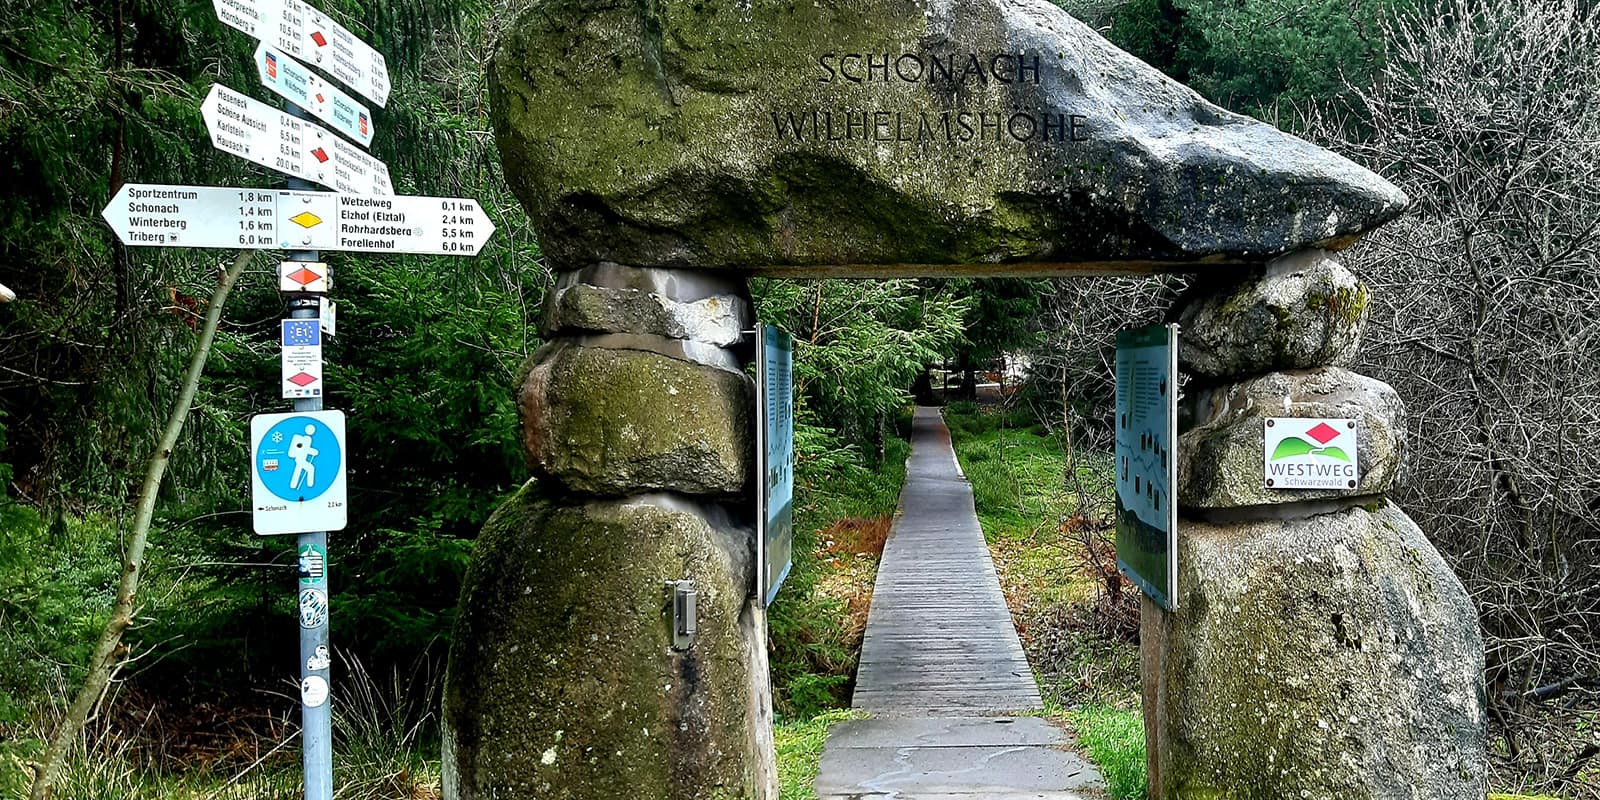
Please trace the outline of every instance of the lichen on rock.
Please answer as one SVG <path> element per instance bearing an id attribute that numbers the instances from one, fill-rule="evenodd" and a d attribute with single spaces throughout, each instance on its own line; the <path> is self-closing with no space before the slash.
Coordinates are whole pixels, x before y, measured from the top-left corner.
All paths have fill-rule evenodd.
<path id="1" fill-rule="evenodd" d="M 1169 800 L 1276 800 L 1308 797 L 1347 800 L 1458 800 L 1485 796 L 1485 692 L 1482 674 L 1484 654 L 1475 608 L 1458 578 L 1411 520 L 1389 503 L 1297 520 L 1221 525 L 1186 520 L 1179 530 L 1179 608 L 1173 613 L 1145 610 L 1141 647 L 1145 652 L 1147 709 L 1153 712 L 1153 795 Z"/>
<path id="2" fill-rule="evenodd" d="M 1336 366 L 1311 370 L 1275 372 L 1230 383 L 1191 387 L 1179 417 L 1184 420 L 1177 449 L 1179 507 L 1190 509 L 1224 509 L 1338 498 L 1356 498 L 1384 493 L 1405 481 L 1406 460 L 1405 407 L 1393 388 L 1383 382 Z M 1342 489 L 1278 489 L 1265 486 L 1265 421 L 1272 417 L 1355 419 L 1357 424 L 1358 485 Z"/>
<path id="3" fill-rule="evenodd" d="M 770 701 L 764 666 L 764 629 L 747 600 L 753 578 L 750 531 L 732 526 L 718 509 L 662 494 L 568 506 L 554 502 L 533 481 L 493 515 L 478 539 L 464 587 L 448 668 L 444 709 L 446 797 L 450 800 L 595 800 L 602 798 L 741 800 L 771 796 Z M 673 651 L 666 580 L 694 579 L 698 595 L 698 631 L 688 651 Z"/>
<path id="4" fill-rule="evenodd" d="M 641 349 L 588 346 L 561 340 L 535 354 L 526 370 L 518 394 L 525 452 L 536 476 L 586 495 L 622 496 L 655 491 L 672 491 L 690 494 L 731 495 L 743 490 L 749 476 L 752 453 L 752 381 L 741 373 Z M 626 335 L 610 339 L 630 345 Z"/>
<path id="5" fill-rule="evenodd" d="M 1314 249 L 1274 260 L 1256 274 L 1240 279 L 1192 285 L 1181 303 L 1179 358 L 1186 371 L 1206 377 L 1240 377 L 1277 370 L 1305 369 L 1326 366 L 1347 366 L 1355 360 L 1368 316 L 1369 290 L 1330 253 Z"/>

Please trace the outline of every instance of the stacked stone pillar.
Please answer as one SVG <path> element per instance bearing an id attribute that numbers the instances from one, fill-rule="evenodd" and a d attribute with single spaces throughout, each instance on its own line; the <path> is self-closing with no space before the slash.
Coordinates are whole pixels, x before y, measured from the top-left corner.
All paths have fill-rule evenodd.
<path id="1" fill-rule="evenodd" d="M 1331 255 L 1315 249 L 1278 259 L 1242 282 L 1197 284 L 1181 306 L 1180 362 L 1190 377 L 1180 418 L 1178 610 L 1167 613 L 1144 601 L 1141 652 L 1152 799 L 1475 800 L 1485 796 L 1483 647 L 1474 606 L 1456 576 L 1414 523 L 1386 497 L 1405 476 L 1404 406 L 1389 385 L 1350 371 L 1367 317 L 1368 290 Z M 1360 482 L 1343 490 L 1284 490 L 1265 487 L 1263 470 L 1266 417 L 1322 417 L 1358 420 Z"/>
<path id="2" fill-rule="evenodd" d="M 752 318 L 743 279 L 603 263 L 561 274 L 543 309 L 546 344 L 528 361 L 517 393 L 523 444 L 534 478 L 492 516 L 479 537 L 463 593 L 447 679 L 444 715 L 444 795 L 451 800 L 743 800 L 776 797 L 764 613 L 752 600 L 753 558 L 748 491 L 753 475 L 753 389 L 740 348 Z M 687 646 L 674 647 L 672 595 L 667 582 L 694 581 L 697 603 L 695 634 Z"/>

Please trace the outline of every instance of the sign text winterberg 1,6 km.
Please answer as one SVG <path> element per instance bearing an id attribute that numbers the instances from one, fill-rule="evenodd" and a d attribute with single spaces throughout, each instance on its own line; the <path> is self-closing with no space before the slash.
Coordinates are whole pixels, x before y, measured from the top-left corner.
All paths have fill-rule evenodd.
<path id="1" fill-rule="evenodd" d="M 344 193 L 385 195 L 393 192 L 387 165 L 314 122 L 299 119 L 216 83 L 201 107 L 213 145 L 218 149 L 291 176 L 315 182 Z"/>
<path id="2" fill-rule="evenodd" d="M 150 246 L 274 250 L 300 249 L 474 256 L 496 230 L 475 200 L 420 196 L 368 195 L 322 192 L 171 185 L 125 184 L 101 214 L 123 243 L 132 246 Z"/>
<path id="3" fill-rule="evenodd" d="M 386 105 L 390 90 L 386 61 L 381 54 L 331 18 L 301 0 L 213 0 L 216 16 L 221 22 L 324 71 L 337 80 L 381 107 Z"/>

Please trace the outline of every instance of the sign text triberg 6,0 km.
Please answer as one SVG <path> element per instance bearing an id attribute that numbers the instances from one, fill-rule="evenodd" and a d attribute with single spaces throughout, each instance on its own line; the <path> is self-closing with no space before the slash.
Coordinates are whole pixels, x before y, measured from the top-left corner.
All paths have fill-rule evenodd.
<path id="1" fill-rule="evenodd" d="M 329 17 L 301 0 L 213 0 L 216 16 L 225 24 L 327 72 L 331 76 L 381 107 L 386 105 L 390 90 L 386 61 L 382 55 Z"/>
<path id="2" fill-rule="evenodd" d="M 250 249 L 298 249 L 473 256 L 496 230 L 475 200 L 418 196 L 385 196 L 201 186 L 125 184 L 101 214 L 123 243 L 132 246 Z"/>

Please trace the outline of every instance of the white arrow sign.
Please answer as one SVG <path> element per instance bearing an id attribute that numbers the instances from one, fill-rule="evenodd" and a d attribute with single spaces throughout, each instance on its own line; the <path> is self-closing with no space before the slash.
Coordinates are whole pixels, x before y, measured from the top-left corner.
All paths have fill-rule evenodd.
<path id="1" fill-rule="evenodd" d="M 373 126 L 370 111 L 346 93 L 330 84 L 283 52 L 262 42 L 257 48 L 255 57 L 258 74 L 263 86 L 301 107 L 349 138 L 365 147 L 370 147 L 373 134 Z"/>
<path id="2" fill-rule="evenodd" d="M 418 196 L 390 196 L 216 187 L 126 184 L 101 214 L 125 245 L 243 249 L 297 249 L 474 256 L 496 230 L 475 200 Z"/>
<path id="3" fill-rule="evenodd" d="M 314 123 L 298 119 L 219 84 L 214 86 L 201 108 L 214 147 L 261 165 L 347 193 L 368 194 L 393 194 L 387 165 Z"/>
<path id="4" fill-rule="evenodd" d="M 339 81 L 380 106 L 385 106 L 390 92 L 390 86 L 386 63 L 383 56 L 342 26 L 301 0 L 213 0 L 216 15 L 223 23 L 325 71 Z"/>

